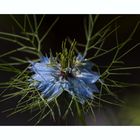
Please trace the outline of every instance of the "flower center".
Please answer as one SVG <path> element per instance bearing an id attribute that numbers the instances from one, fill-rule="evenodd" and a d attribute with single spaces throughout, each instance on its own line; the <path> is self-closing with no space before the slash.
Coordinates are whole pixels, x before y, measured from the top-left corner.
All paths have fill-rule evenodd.
<path id="1" fill-rule="evenodd" d="M 65 71 L 67 72 L 61 71 L 60 73 L 60 77 L 61 76 L 63 77 L 61 78 L 68 79 L 68 77 L 72 77 L 71 78 L 75 76 L 71 73 L 73 72 Z"/>

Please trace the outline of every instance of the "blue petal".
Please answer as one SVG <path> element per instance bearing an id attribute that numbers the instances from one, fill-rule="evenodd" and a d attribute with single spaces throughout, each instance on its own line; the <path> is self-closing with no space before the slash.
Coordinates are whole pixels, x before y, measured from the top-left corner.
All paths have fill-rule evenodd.
<path id="1" fill-rule="evenodd" d="M 33 71 L 37 73 L 38 72 L 50 73 L 54 73 L 59 69 L 56 67 L 50 67 L 43 63 L 36 63 L 34 64 L 33 64 L 31 68 L 32 70 Z"/>
<path id="2" fill-rule="evenodd" d="M 92 69 L 94 65 L 94 63 L 90 61 L 85 61 L 84 64 L 84 68 L 89 70 L 93 70 Z"/>
<path id="3" fill-rule="evenodd" d="M 99 93 L 99 90 L 95 84 L 88 84 L 88 86 L 92 92 Z"/>
<path id="4" fill-rule="evenodd" d="M 78 52 L 78 56 L 76 58 L 77 61 L 81 61 L 80 62 L 84 60 L 83 56 L 79 53 Z"/>
<path id="5" fill-rule="evenodd" d="M 38 82 L 38 85 L 36 87 L 39 89 L 37 90 L 44 91 L 46 88 L 46 82 Z"/>
<path id="6" fill-rule="evenodd" d="M 84 68 L 90 70 L 91 70 L 94 65 L 94 63 L 85 59 L 84 58 L 80 53 L 79 53 L 77 57 L 76 56 L 76 60 L 82 62 L 83 65 L 81 65 L 78 67 Z"/>
<path id="7" fill-rule="evenodd" d="M 55 78 L 52 76 L 47 74 L 39 73 L 38 74 L 34 74 L 32 77 L 32 79 L 38 81 L 43 82 L 47 82 L 53 80 L 55 81 Z"/>
<path id="8" fill-rule="evenodd" d="M 49 64 L 50 62 L 48 57 L 46 56 L 47 57 L 41 56 L 40 58 L 41 62 L 46 63 L 44 64 Z"/>
<path id="9" fill-rule="evenodd" d="M 89 84 L 94 83 L 99 79 L 99 77 L 98 73 L 94 72 L 90 73 L 91 72 L 81 72 L 81 73 L 76 75 L 76 77 L 84 81 L 84 82 Z"/>
<path id="10" fill-rule="evenodd" d="M 89 98 L 93 99 L 93 93 L 92 92 L 83 81 L 78 79 L 79 78 L 74 78 L 70 80 L 71 86 L 70 91 L 72 91 L 68 93 L 73 94 L 78 98 L 78 99 L 81 103 L 85 103 L 83 102 L 85 101 Z"/>
<path id="11" fill-rule="evenodd" d="M 63 81 L 62 83 L 61 81 L 62 88 L 66 91 L 68 91 L 70 87 L 70 83 L 67 81 Z"/>
<path id="12" fill-rule="evenodd" d="M 44 84 L 45 89 L 42 91 L 43 94 L 48 97 L 50 95 L 48 94 L 50 90 L 54 85 L 54 82 L 49 82 L 51 81 L 47 82 Z"/>
<path id="13" fill-rule="evenodd" d="M 50 84 L 43 92 L 48 99 L 46 100 L 50 101 L 59 96 L 63 91 L 63 90 L 60 83 L 58 82 L 56 83 L 50 83 Z"/>

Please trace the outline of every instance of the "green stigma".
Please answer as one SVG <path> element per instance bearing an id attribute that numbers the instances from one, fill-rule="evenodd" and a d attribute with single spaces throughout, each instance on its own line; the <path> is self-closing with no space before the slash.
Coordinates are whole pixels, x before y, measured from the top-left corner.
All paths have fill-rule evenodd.
<path id="1" fill-rule="evenodd" d="M 69 68 L 73 67 L 74 64 L 76 59 L 75 55 L 76 41 L 75 40 L 70 44 L 70 48 L 67 47 L 67 40 L 66 40 L 62 42 L 62 52 L 60 54 L 60 62 L 62 70 L 66 69 L 64 68 Z"/>

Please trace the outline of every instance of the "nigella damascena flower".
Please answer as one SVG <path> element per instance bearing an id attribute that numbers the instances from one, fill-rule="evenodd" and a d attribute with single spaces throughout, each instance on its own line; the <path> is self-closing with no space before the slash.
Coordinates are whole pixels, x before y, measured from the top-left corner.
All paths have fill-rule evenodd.
<path id="1" fill-rule="evenodd" d="M 50 101 L 54 99 L 60 95 L 64 91 L 66 91 L 73 96 L 75 96 L 79 102 L 83 104 L 86 100 L 91 99 L 93 99 L 93 95 L 96 91 L 97 94 L 99 92 L 95 84 L 99 77 L 98 73 L 92 71 L 93 63 L 89 61 L 87 61 L 79 54 L 73 61 L 72 65 L 68 67 L 62 68 L 62 64 L 60 63 L 58 58 L 54 57 L 49 57 L 51 58 L 46 57 L 42 57 L 40 58 L 40 62 L 31 62 L 31 69 L 34 73 L 32 76 L 31 80 L 30 80 L 35 87 L 46 97 L 48 101 Z"/>

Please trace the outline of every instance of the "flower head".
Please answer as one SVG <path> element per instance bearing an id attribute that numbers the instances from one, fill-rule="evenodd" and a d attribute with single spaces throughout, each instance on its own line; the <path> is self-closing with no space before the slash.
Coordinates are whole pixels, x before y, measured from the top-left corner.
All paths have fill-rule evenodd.
<path id="1" fill-rule="evenodd" d="M 83 104 L 86 100 L 91 99 L 93 99 L 93 93 L 95 92 L 99 92 L 95 84 L 99 77 L 98 73 L 92 71 L 93 63 L 89 61 L 87 61 L 80 55 L 82 54 L 78 54 L 78 56 L 73 61 L 69 67 L 62 67 L 62 66 L 61 62 L 54 57 L 51 56 L 50 58 L 46 57 L 42 57 L 40 58 L 40 62 L 31 62 L 31 69 L 34 73 L 32 76 L 31 80 L 30 80 L 35 87 L 37 87 L 37 89 L 41 91 L 42 94 L 46 97 L 47 97 L 47 100 L 50 101 L 59 96 L 64 91 L 66 91 L 73 96 L 75 96 L 79 102 Z"/>

